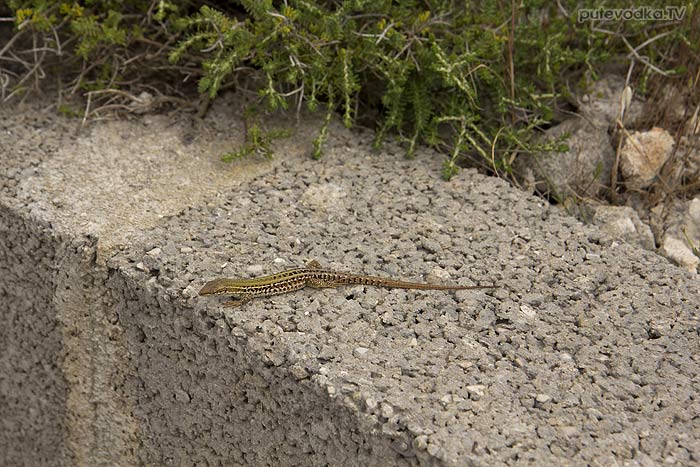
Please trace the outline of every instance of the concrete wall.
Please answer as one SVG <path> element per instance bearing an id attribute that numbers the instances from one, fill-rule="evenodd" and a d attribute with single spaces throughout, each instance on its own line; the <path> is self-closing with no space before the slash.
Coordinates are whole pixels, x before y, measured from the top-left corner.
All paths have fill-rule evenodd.
<path id="1" fill-rule="evenodd" d="M 171 116 L 147 117 L 140 121 L 101 123 L 80 131 L 78 124 L 42 111 L 43 105 L 0 109 L 0 449 L 0 465 L 368 465 L 623 464 L 692 463 L 700 460 L 698 386 L 700 343 L 697 335 L 700 301 L 696 279 L 656 255 L 621 243 L 496 180 L 465 170 L 448 184 L 439 179 L 440 157 L 428 152 L 409 162 L 394 145 L 377 155 L 369 147 L 370 136 L 334 127 L 326 158 L 318 163 L 306 157 L 314 125 L 296 127 L 298 137 L 280 143 L 273 161 L 250 160 L 227 166 L 218 157 L 239 145 L 242 132 L 234 100 L 214 107 L 201 129 Z M 204 281 L 220 276 L 253 277 L 301 265 L 312 258 L 331 268 L 419 281 L 500 284 L 499 290 L 461 292 L 388 290 L 365 287 L 313 290 L 252 301 L 241 308 L 223 309 L 218 298 L 196 296 Z"/>

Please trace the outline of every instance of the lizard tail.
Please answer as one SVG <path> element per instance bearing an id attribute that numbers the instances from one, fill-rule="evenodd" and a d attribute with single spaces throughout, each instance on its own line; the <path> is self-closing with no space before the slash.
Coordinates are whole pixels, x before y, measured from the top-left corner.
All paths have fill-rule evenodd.
<path id="1" fill-rule="evenodd" d="M 389 288 L 417 289 L 422 290 L 463 290 L 478 289 L 497 288 L 497 285 L 472 285 L 468 286 L 441 284 L 435 284 L 411 282 L 393 280 L 375 276 L 350 275 L 337 282 L 344 284 L 358 284 Z"/>

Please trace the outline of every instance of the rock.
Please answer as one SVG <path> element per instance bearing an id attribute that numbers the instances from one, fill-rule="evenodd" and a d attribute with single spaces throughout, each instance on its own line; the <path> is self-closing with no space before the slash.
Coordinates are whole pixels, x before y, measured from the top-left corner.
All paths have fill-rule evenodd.
<path id="1" fill-rule="evenodd" d="M 579 104 L 581 114 L 587 119 L 607 125 L 613 124 L 619 115 L 620 109 L 620 102 L 622 94 L 626 86 L 626 82 L 624 78 L 616 75 L 607 75 L 602 78 L 591 86 L 590 91 L 581 96 Z M 627 108 L 623 120 L 625 122 L 632 122 L 642 115 L 643 108 L 642 102 L 632 99 L 630 104 Z"/>
<path id="2" fill-rule="evenodd" d="M 691 272 L 697 272 L 697 268 L 700 263 L 700 259 L 693 252 L 686 242 L 670 235 L 667 235 L 664 239 L 660 251 L 663 255 L 675 263 Z"/>
<path id="3" fill-rule="evenodd" d="M 685 135 L 680 138 L 678 150 L 675 153 L 674 158 L 676 159 L 673 174 L 674 179 L 681 181 L 697 180 L 700 175 L 700 133 Z"/>
<path id="4" fill-rule="evenodd" d="M 353 355 L 357 358 L 364 358 L 367 354 L 369 351 L 369 349 L 365 347 L 356 347 L 353 351 Z"/>
<path id="5" fill-rule="evenodd" d="M 148 255 L 155 257 L 159 256 L 162 253 L 162 249 L 158 247 L 156 247 L 145 253 Z"/>
<path id="6" fill-rule="evenodd" d="M 700 239 L 700 197 L 695 197 L 689 204 L 688 211 L 688 215 L 691 226 L 688 228 L 694 227 L 694 235 Z"/>
<path id="7" fill-rule="evenodd" d="M 536 155 L 536 161 L 531 157 L 523 157 L 516 159 L 513 169 L 516 176 L 526 190 L 532 192 L 536 190 L 542 193 L 551 193 L 561 200 L 576 195 L 582 197 L 594 197 L 604 193 L 610 185 L 612 167 L 615 161 L 615 152 L 607 131 L 619 116 L 621 97 L 626 85 L 624 77 L 609 75 L 594 83 L 586 94 L 582 95 L 579 101 L 579 112 L 583 117 L 564 121 L 560 124 L 547 130 L 543 136 L 544 140 L 556 139 L 566 132 L 570 135 L 566 142 L 570 150 L 564 153 L 545 153 Z M 623 121 L 628 122 L 635 121 L 642 113 L 642 104 L 632 99 L 626 110 Z"/>
<path id="8" fill-rule="evenodd" d="M 667 131 L 661 128 L 655 127 L 646 132 L 634 132 L 624 141 L 620 154 L 620 171 L 628 189 L 643 189 L 651 185 L 662 166 L 668 159 L 673 149 L 674 139 Z"/>
<path id="9" fill-rule="evenodd" d="M 132 96 L 132 101 L 128 104 L 128 108 L 132 111 L 137 114 L 143 114 L 152 110 L 157 107 L 157 101 L 152 94 L 145 91 L 143 91 L 136 97 Z"/>
<path id="10" fill-rule="evenodd" d="M 480 400 L 484 396 L 486 387 L 485 385 L 475 384 L 477 385 L 473 385 L 465 386 L 470 399 L 473 400 Z"/>
<path id="11" fill-rule="evenodd" d="M 547 130 L 543 136 L 543 140 L 557 140 L 565 133 L 569 135 L 566 143 L 570 149 L 566 152 L 548 152 L 517 158 L 514 165 L 514 172 L 525 188 L 529 191 L 538 191 L 542 193 L 551 193 L 559 199 L 575 196 L 584 197 L 595 197 L 604 191 L 609 185 L 614 155 L 607 131 L 607 124 L 590 122 L 582 118 L 573 118 Z"/>
<path id="12" fill-rule="evenodd" d="M 658 252 L 676 264 L 695 273 L 700 263 L 700 259 L 697 254 L 700 247 L 700 197 L 696 197 L 690 201 L 684 201 L 676 199 L 670 201 L 670 205 L 660 204 L 651 209 L 652 219 L 662 246 Z"/>
<path id="13" fill-rule="evenodd" d="M 641 221 L 636 211 L 630 207 L 626 206 L 616 206 L 600 205 L 588 207 L 591 223 L 598 226 L 604 231 L 614 238 L 623 240 L 631 244 L 638 245 L 647 250 L 656 251 L 655 239 L 650 226 Z"/>

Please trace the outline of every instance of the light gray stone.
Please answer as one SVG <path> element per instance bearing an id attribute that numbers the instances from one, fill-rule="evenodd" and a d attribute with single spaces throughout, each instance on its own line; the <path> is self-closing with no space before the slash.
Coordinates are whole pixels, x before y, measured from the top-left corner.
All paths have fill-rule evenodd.
<path id="1" fill-rule="evenodd" d="M 641 221 L 636 211 L 630 207 L 626 206 L 590 205 L 588 208 L 591 223 L 598 226 L 612 237 L 638 245 L 648 250 L 653 251 L 656 249 L 655 240 L 650 226 Z"/>
<path id="2" fill-rule="evenodd" d="M 615 151 L 610 140 L 609 129 L 614 126 L 620 112 L 620 101 L 625 85 L 625 79 L 614 75 L 608 75 L 593 84 L 588 92 L 582 95 L 579 101 L 579 116 L 565 120 L 546 131 L 539 140 L 556 140 L 563 135 L 568 134 L 567 144 L 570 149 L 563 153 L 554 152 L 537 154 L 533 156 L 521 156 L 515 159 L 514 173 L 526 191 L 550 194 L 560 201 L 573 198 L 597 197 L 606 193 L 610 186 L 612 168 L 615 161 Z M 642 104 L 633 97 L 624 117 L 625 122 L 633 121 L 642 113 Z"/>
<path id="3" fill-rule="evenodd" d="M 620 153 L 620 170 L 628 190 L 640 190 L 648 187 L 655 179 L 664 163 L 668 160 L 672 152 L 674 144 L 674 140 L 667 130 L 655 127 L 648 131 L 640 132 L 634 132 L 624 141 Z"/>
<path id="4" fill-rule="evenodd" d="M 615 157 L 609 138 L 607 123 L 576 117 L 565 121 L 545 132 L 541 140 L 556 140 L 565 134 L 569 135 L 565 143 L 569 149 L 565 153 L 549 152 L 519 157 L 514 164 L 514 170 L 527 190 L 551 194 L 561 201 L 569 197 L 596 197 L 609 187 L 612 167 Z"/>

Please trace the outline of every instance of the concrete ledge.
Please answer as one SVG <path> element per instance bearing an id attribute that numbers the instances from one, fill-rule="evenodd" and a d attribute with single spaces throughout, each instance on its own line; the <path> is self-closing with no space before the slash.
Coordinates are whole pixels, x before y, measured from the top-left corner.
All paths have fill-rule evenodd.
<path id="1" fill-rule="evenodd" d="M 326 158 L 318 163 L 304 158 L 314 125 L 298 127 L 299 137 L 280 143 L 275 161 L 222 165 L 218 155 L 234 148 L 241 129 L 234 100 L 216 107 L 201 128 L 166 117 L 148 117 L 141 121 L 102 123 L 76 135 L 77 124 L 42 113 L 39 107 L 1 110 L 0 210 L 0 374 L 0 465 L 428 465 L 690 463 L 700 460 L 698 336 L 698 280 L 655 255 L 618 242 L 497 181 L 466 170 L 448 184 L 437 178 L 440 160 L 429 154 L 407 162 L 391 144 L 381 155 L 369 151 L 370 136 L 336 127 Z M 503 284 L 501 290 L 452 293 L 353 288 L 305 291 L 251 302 L 241 309 L 221 309 L 218 301 L 195 296 L 204 281 L 219 276 L 255 276 L 296 266 L 314 258 L 333 268 L 417 280 Z"/>

